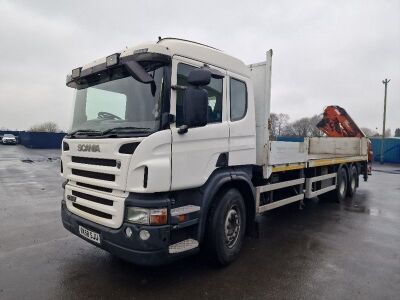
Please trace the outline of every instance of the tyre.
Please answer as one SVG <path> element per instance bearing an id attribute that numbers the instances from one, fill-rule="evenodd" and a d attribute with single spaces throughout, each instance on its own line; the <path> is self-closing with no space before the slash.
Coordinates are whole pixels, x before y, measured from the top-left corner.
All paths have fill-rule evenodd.
<path id="1" fill-rule="evenodd" d="M 357 167 L 354 165 L 350 168 L 348 186 L 347 191 L 347 195 L 350 197 L 354 197 L 355 194 L 357 189 L 358 171 Z"/>
<path id="2" fill-rule="evenodd" d="M 231 188 L 219 194 L 214 201 L 215 205 L 212 206 L 208 220 L 206 241 L 208 253 L 215 262 L 222 266 L 226 266 L 237 258 L 242 246 L 245 234 L 246 226 L 246 210 L 243 197 L 237 189 Z"/>
<path id="3" fill-rule="evenodd" d="M 344 167 L 342 167 L 338 170 L 337 175 L 337 183 L 336 188 L 334 191 L 334 200 L 337 200 L 335 201 L 340 202 L 344 200 L 346 196 L 347 193 L 348 179 L 347 173 Z"/>

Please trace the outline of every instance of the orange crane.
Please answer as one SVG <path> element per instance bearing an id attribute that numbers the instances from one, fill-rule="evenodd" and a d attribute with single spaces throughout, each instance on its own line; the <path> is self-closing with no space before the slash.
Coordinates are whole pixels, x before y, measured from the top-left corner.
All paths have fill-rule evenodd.
<path id="1" fill-rule="evenodd" d="M 322 131 L 329 137 L 367 137 L 364 133 L 356 124 L 346 111 L 346 110 L 339 106 L 335 106 L 327 106 L 324 111 L 322 120 L 316 126 Z M 372 145 L 370 140 L 368 140 L 368 174 L 371 175 L 371 165 L 373 157 Z"/>

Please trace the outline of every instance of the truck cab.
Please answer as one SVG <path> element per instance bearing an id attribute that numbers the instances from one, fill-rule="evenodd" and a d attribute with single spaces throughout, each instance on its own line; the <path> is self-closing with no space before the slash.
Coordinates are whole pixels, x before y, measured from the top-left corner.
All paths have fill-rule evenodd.
<path id="1" fill-rule="evenodd" d="M 281 144 L 268 142 L 268 126 L 270 95 L 270 79 L 272 51 L 267 52 L 265 62 L 248 66 L 238 59 L 212 47 L 186 40 L 168 38 L 124 50 L 75 69 L 67 77 L 67 86 L 76 89 L 72 126 L 62 145 L 62 175 L 65 179 L 62 206 L 62 219 L 65 228 L 91 243 L 131 262 L 144 265 L 157 265 L 194 253 L 203 247 L 223 266 L 237 258 L 245 234 L 253 232 L 256 227 L 255 216 L 268 209 L 304 199 L 305 195 L 316 196 L 319 189 L 325 192 L 339 190 L 337 176 L 341 164 L 333 163 L 323 171 L 314 167 L 307 171 L 308 142 L 283 148 L 293 151 L 282 159 Z M 268 196 L 278 189 L 287 189 L 277 198 Z M 308 194 L 303 185 L 307 176 L 311 177 Z M 361 165 L 357 165 L 357 177 L 361 170 Z M 363 161 L 364 156 L 360 154 L 357 161 Z M 325 183 L 316 186 L 318 180 Z"/>
<path id="2" fill-rule="evenodd" d="M 251 172 L 249 165 L 255 164 L 256 154 L 256 142 L 253 91 L 249 68 L 241 61 L 209 46 L 177 39 L 163 39 L 156 43 L 144 44 L 96 61 L 73 71 L 67 79 L 67 85 L 76 89 L 72 128 L 63 142 L 63 175 L 66 179 L 63 213 L 64 225 L 78 235 L 81 228 L 98 233 L 99 243 L 93 242 L 111 252 L 128 250 L 124 258 L 139 263 L 161 259 L 161 255 L 147 259 L 143 253 L 165 252 L 163 256 L 171 256 L 197 248 L 204 234 L 205 222 L 200 222 L 201 208 L 211 201 L 223 181 L 232 181 L 233 173 L 246 178 L 249 195 L 253 194 L 250 184 Z M 207 93 L 206 124 L 187 128 L 183 103 L 190 73 L 195 70 L 209 70 L 211 77 L 208 84 L 197 87 Z M 124 64 L 133 62 L 153 79 L 152 83 L 141 82 L 126 70 Z M 148 239 L 142 240 L 140 234 L 145 229 L 144 235 Z M 137 260 L 131 252 L 141 253 Z M 206 191 L 210 186 L 214 191 Z M 128 238 L 127 231 L 132 233 Z M 205 189 L 206 195 L 200 189 Z"/>

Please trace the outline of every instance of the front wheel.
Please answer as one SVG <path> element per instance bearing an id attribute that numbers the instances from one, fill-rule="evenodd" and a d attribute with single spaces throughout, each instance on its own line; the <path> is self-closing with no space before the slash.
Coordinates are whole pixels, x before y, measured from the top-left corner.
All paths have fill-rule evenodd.
<path id="1" fill-rule="evenodd" d="M 218 263 L 223 266 L 227 265 L 236 259 L 242 246 L 244 238 L 246 226 L 246 211 L 243 197 L 237 189 L 231 188 L 220 194 L 215 200 L 215 205 L 211 208 L 207 228 L 207 247 L 213 259 Z"/>

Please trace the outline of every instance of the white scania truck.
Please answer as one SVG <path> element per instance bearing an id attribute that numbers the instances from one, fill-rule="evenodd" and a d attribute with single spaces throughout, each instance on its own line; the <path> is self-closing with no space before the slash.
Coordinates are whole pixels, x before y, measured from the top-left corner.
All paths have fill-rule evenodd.
<path id="1" fill-rule="evenodd" d="M 143 265 L 158 265 L 197 252 L 201 248 L 223 266 L 236 259 L 246 235 L 256 232 L 256 216 L 274 208 L 318 196 L 341 200 L 355 194 L 361 174 L 367 181 L 367 140 L 363 138 L 307 138 L 302 142 L 269 141 L 268 123 L 270 107 L 271 68 L 272 50 L 266 52 L 266 61 L 249 65 L 215 48 L 187 40 L 167 38 L 124 50 L 75 69 L 67 77 L 67 86 L 76 89 L 72 126 L 62 145 L 62 174 L 65 179 L 62 206 L 62 220 L 65 228 L 91 243 L 129 261 Z"/>

